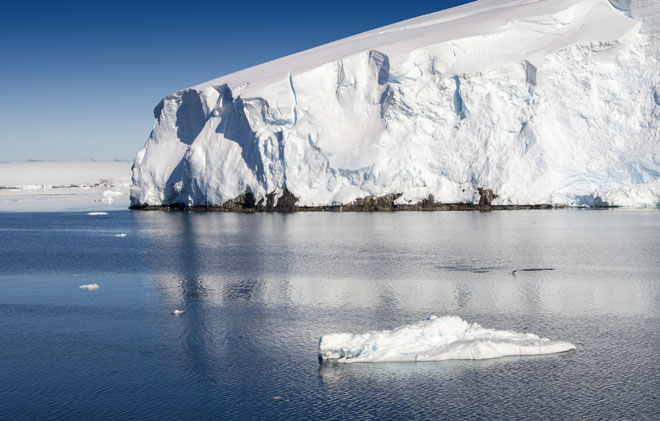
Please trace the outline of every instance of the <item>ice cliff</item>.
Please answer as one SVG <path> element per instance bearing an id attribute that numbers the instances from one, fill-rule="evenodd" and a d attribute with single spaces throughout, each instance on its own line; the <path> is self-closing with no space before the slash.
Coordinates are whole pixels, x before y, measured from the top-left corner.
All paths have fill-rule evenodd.
<path id="1" fill-rule="evenodd" d="M 442 203 L 478 203 L 480 188 L 492 190 L 497 196 L 494 204 L 618 205 L 617 198 L 626 196 L 626 205 L 656 206 L 660 193 L 660 101 L 660 0 L 482 0 L 466 5 L 394 24 L 231 74 L 169 95 L 156 106 L 154 128 L 144 148 L 137 153 L 133 169 L 131 199 L 133 205 L 219 206 L 237 201 L 245 205 L 287 198 L 302 206 L 344 205 L 372 197 L 388 197 L 402 205 L 430 201 Z M 644 194 L 617 194 L 625 184 L 625 191 L 643 190 Z M 642 204 L 629 198 L 644 198 Z"/>

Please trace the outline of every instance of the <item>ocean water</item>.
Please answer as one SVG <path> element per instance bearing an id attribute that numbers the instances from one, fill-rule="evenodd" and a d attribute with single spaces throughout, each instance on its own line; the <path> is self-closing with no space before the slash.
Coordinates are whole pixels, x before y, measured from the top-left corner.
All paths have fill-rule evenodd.
<path id="1" fill-rule="evenodd" d="M 319 213 L 241 215 L 237 214 L 117 211 L 97 217 L 80 212 L 54 213 L 0 213 L 0 419 L 563 419 L 660 419 L 660 213 L 656 210 L 556 210 L 544 211 L 405 213 L 379 214 Z M 523 331 L 576 344 L 576 351 L 548 356 L 416 363 L 319 364 L 316 350 L 321 334 L 389 329 L 434 315 L 455 315 L 490 328 Z M 98 283 L 97 291 L 80 290 L 79 285 Z M 171 314 L 174 309 L 186 311 L 178 316 Z M 522 271 L 536 268 L 554 269 L 545 271 Z"/>

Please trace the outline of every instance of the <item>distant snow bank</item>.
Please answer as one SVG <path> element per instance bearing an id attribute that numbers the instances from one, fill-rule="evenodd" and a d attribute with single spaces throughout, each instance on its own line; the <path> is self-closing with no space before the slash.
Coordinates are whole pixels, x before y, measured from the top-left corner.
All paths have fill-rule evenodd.
<path id="1" fill-rule="evenodd" d="M 402 326 L 394 330 L 374 331 L 363 334 L 340 333 L 322 336 L 319 341 L 318 354 L 320 360 L 335 360 L 342 363 L 367 362 L 416 361 L 467 360 L 479 360 L 510 356 L 521 356 L 559 353 L 576 349 L 575 345 L 567 342 L 553 341 L 533 334 L 483 328 L 478 324 L 471 324 L 456 316 L 436 317 L 432 316 L 418 323 Z"/>
<path id="2" fill-rule="evenodd" d="M 0 163 L 0 211 L 27 211 L 125 209 L 129 204 L 128 198 L 131 181 L 131 163 L 127 162 L 19 162 L 15 163 Z"/>
<path id="3" fill-rule="evenodd" d="M 0 186 L 5 187 L 44 186 L 91 186 L 95 184 L 105 184 L 111 186 L 130 186 L 131 178 L 131 162 L 93 162 L 62 161 L 60 162 L 22 162 L 0 163 Z"/>

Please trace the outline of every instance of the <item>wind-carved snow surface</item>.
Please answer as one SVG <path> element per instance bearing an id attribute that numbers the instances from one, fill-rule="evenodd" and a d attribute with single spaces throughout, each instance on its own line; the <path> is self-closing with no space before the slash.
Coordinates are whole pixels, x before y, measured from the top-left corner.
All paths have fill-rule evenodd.
<path id="1" fill-rule="evenodd" d="M 554 341 L 529 333 L 522 333 L 482 328 L 479 324 L 471 324 L 456 316 L 432 317 L 417 323 L 403 326 L 393 330 L 377 331 L 361 334 L 340 333 L 322 336 L 319 342 L 318 351 L 319 361 L 332 360 L 342 363 L 406 361 L 479 360 L 510 356 L 540 355 L 558 353 L 574 350 L 576 346 L 567 342 Z"/>
<path id="2" fill-rule="evenodd" d="M 600 205 L 594 193 L 621 185 L 652 183 L 660 178 L 660 43 L 658 39 L 660 0 L 606 1 L 602 0 L 481 0 L 467 5 L 394 24 L 238 72 L 167 96 L 156 108 L 153 133 L 135 158 L 131 194 L 132 205 L 220 205 L 247 192 L 260 200 L 270 193 L 292 192 L 302 206 L 341 205 L 362 197 L 401 194 L 397 204 L 417 203 L 431 195 L 440 203 L 476 203 L 479 199 L 478 188 L 492 189 L 499 197 L 494 204 Z M 617 196 L 609 195 L 605 204 L 616 205 Z M 626 201 L 626 205 L 651 205 Z"/>

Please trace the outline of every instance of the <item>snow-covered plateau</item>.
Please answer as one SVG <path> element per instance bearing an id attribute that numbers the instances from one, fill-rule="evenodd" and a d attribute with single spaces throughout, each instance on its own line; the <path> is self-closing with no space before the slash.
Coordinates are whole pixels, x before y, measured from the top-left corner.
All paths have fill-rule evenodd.
<path id="1" fill-rule="evenodd" d="M 403 326 L 393 330 L 375 331 L 362 334 L 339 333 L 322 336 L 319 341 L 318 356 L 320 361 L 331 360 L 343 363 L 370 362 L 413 361 L 470 360 L 479 360 L 510 356 L 522 356 L 552 354 L 574 350 L 575 346 L 569 342 L 552 341 L 533 334 L 482 328 L 479 324 L 471 324 L 456 316 L 436 317 L 432 316 L 420 322 Z"/>
<path id="2" fill-rule="evenodd" d="M 0 163 L 0 211 L 32 211 L 112 209 L 125 209 L 129 204 L 129 193 L 131 178 L 131 162 L 87 162 L 75 161 L 73 162 L 28 162 Z"/>
<path id="3" fill-rule="evenodd" d="M 134 162 L 130 199 L 133 206 L 224 207 L 228 209 L 257 208 L 285 203 L 284 210 L 306 207 L 348 206 L 373 201 L 383 208 L 420 204 L 478 204 L 490 190 L 493 205 L 606 206 L 657 206 L 660 199 L 660 29 L 660 0 L 483 0 L 390 25 L 234 73 L 169 95 L 156 106 L 154 130 Z"/>

